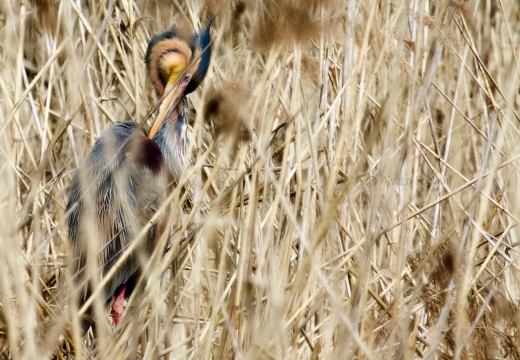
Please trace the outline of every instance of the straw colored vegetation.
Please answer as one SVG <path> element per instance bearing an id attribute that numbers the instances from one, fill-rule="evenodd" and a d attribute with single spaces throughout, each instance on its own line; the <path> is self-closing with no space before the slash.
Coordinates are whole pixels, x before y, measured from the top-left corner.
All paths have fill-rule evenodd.
<path id="1" fill-rule="evenodd" d="M 520 12 L 516 1 L 357 1 L 353 0 L 213 1 L 5 1 L 0 7 L 0 358 L 199 359 L 463 359 L 520 358 L 519 253 L 520 116 L 518 111 Z M 72 285 L 65 209 L 67 183 L 103 130 L 116 121 L 131 119 L 149 128 L 157 105 L 143 59 L 149 37 L 175 24 L 199 31 L 214 14 L 212 66 L 202 86 L 190 96 L 191 164 L 170 196 L 168 252 L 154 255 L 148 264 L 145 291 L 133 294 L 119 328 L 99 325 L 97 338 L 81 337 L 77 308 L 69 300 Z M 105 324 L 110 324 L 110 310 L 105 309 Z"/>

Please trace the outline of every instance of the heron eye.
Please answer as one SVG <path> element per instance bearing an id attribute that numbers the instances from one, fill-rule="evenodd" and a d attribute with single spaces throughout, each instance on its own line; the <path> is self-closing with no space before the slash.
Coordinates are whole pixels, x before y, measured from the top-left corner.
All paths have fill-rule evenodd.
<path id="1" fill-rule="evenodd" d="M 191 80 L 191 75 L 186 75 L 184 78 L 185 81 L 187 82 Z"/>

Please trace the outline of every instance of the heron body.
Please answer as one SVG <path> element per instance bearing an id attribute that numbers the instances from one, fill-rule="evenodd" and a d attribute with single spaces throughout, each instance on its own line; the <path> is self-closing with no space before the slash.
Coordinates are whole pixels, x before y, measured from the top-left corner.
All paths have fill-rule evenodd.
<path id="1" fill-rule="evenodd" d="M 94 287 L 117 264 L 115 275 L 108 279 L 102 292 L 105 304 L 115 296 L 117 300 L 123 297 L 128 284 L 135 284 L 142 266 L 147 260 L 155 246 L 160 228 L 157 224 L 151 227 L 144 239 L 130 247 L 141 230 L 151 219 L 159 207 L 169 181 L 178 179 L 182 169 L 188 143 L 188 108 L 186 95 L 196 89 L 203 80 L 207 72 L 211 55 L 209 32 L 211 23 L 199 34 L 188 34 L 174 28 L 152 38 L 148 46 L 145 61 L 158 98 L 158 109 L 154 123 L 149 133 L 145 133 L 138 124 L 130 121 L 120 122 L 109 127 L 96 142 L 86 160 L 75 173 L 68 187 L 67 220 L 73 258 L 74 279 L 78 290 L 77 296 L 80 307 L 91 295 Z M 83 327 L 86 332 L 92 323 L 92 310 L 88 309 Z M 125 251 L 132 251 L 120 261 Z M 116 326 L 119 319 L 114 315 Z"/>

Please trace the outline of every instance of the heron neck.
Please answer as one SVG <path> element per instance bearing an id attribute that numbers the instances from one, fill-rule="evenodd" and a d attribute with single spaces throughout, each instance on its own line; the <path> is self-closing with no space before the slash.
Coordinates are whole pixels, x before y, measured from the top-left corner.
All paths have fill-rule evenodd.
<path id="1" fill-rule="evenodd" d="M 159 147 L 164 158 L 167 167 L 171 175 L 175 181 L 179 180 L 183 165 L 185 155 L 188 144 L 188 136 L 187 138 L 188 125 L 187 121 L 188 117 L 187 97 L 183 97 L 176 109 L 169 118 L 163 125 L 156 134 L 153 139 Z"/>

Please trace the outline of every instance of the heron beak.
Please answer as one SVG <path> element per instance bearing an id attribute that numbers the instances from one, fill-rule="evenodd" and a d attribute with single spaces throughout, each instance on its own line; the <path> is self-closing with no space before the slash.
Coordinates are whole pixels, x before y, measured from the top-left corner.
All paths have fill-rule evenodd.
<path id="1" fill-rule="evenodd" d="M 148 138 L 153 139 L 154 137 L 166 121 L 171 118 L 171 116 L 176 110 L 179 103 L 184 95 L 186 89 L 191 79 L 191 74 L 183 75 L 180 80 L 169 82 L 167 85 L 164 94 L 165 94 L 161 102 L 158 115 L 148 135 Z"/>

